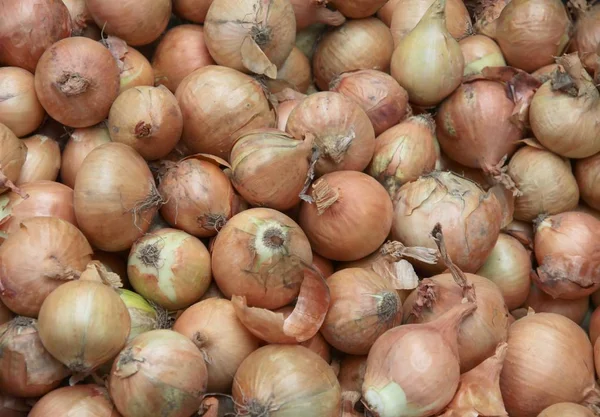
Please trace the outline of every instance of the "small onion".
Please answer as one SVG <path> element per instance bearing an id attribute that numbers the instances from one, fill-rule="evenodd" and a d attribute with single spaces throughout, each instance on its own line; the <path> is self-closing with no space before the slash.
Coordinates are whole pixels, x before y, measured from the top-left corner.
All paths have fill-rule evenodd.
<path id="1" fill-rule="evenodd" d="M 86 385 L 78 385 L 59 388 L 42 397 L 35 405 L 29 414 L 29 417 L 64 416 L 75 415 L 85 417 L 121 417 L 111 400 L 106 389 L 97 385 L 90 384 Z"/>
<path id="2" fill-rule="evenodd" d="M 145 298 L 135 292 L 124 289 L 119 289 L 118 292 L 121 299 L 125 305 L 129 313 L 131 324 L 130 331 L 127 340 L 127 344 L 136 337 L 141 334 L 150 331 L 170 327 L 170 321 L 166 310 L 157 305 L 149 303 Z"/>
<path id="3" fill-rule="evenodd" d="M 14 133 L 6 126 L 0 123 L 0 193 L 4 192 L 8 189 L 18 191 L 15 184 L 19 177 L 21 171 L 26 159 L 27 148 L 24 142 L 18 139 Z"/>
<path id="4" fill-rule="evenodd" d="M 588 53 L 595 53 L 600 45 L 600 8 L 597 4 L 590 7 L 586 2 L 576 1 L 571 3 L 575 8 L 577 16 L 574 31 L 569 47 L 569 51 L 573 52 L 577 51 L 581 55 Z"/>
<path id="5" fill-rule="evenodd" d="M 56 181 L 61 165 L 61 152 L 58 142 L 51 138 L 42 134 L 37 134 L 22 140 L 27 148 L 27 155 L 18 179 L 16 185 L 20 186 L 27 183 L 44 180 L 49 181 Z"/>
<path id="6" fill-rule="evenodd" d="M 41 125 L 45 116 L 45 112 L 36 95 L 34 83 L 34 76 L 29 72 L 21 68 L 13 67 L 0 68 L 0 122 L 12 130 L 15 135 L 22 137 L 31 133 Z"/>
<path id="7" fill-rule="evenodd" d="M 581 298 L 569 300 L 555 299 L 538 288 L 537 285 L 532 285 L 527 299 L 523 305 L 524 308 L 531 308 L 537 313 L 553 313 L 561 315 L 573 320 L 576 324 L 581 324 L 588 311 L 589 305 L 589 296 L 585 296 Z"/>
<path id="8" fill-rule="evenodd" d="M 349 18 L 356 19 L 365 18 L 374 14 L 386 3 L 386 0 L 330 0 L 329 2 L 333 7 L 339 11 L 345 16 Z"/>
<path id="9" fill-rule="evenodd" d="M 96 31 L 100 34 L 100 30 L 96 25 L 87 8 L 86 4 L 86 0 L 62 0 L 68 9 L 72 24 L 72 36 L 85 36 Z M 101 38 L 99 36 L 97 40 Z"/>
<path id="10" fill-rule="evenodd" d="M 595 415 L 590 409 L 581 405 L 573 403 L 565 402 L 557 403 L 550 406 L 543 410 L 537 417 L 564 417 L 566 416 L 571 417 L 594 417 Z"/>
<path id="11" fill-rule="evenodd" d="M 52 118 L 63 124 L 74 128 L 91 126 L 100 122 L 106 118 L 112 103 L 118 95 L 119 89 L 119 69 L 115 60 L 107 49 L 103 47 L 101 43 L 82 37 L 72 37 L 57 42 L 47 49 L 40 59 L 36 68 L 35 77 L 35 85 L 37 96 L 44 108 Z"/>
<path id="12" fill-rule="evenodd" d="M 484 67 L 506 66 L 506 63 L 499 47 L 492 39 L 484 35 L 473 35 L 462 39 L 459 42 L 463 55 L 465 63 L 464 76 L 476 74 L 480 74 Z"/>
<path id="13" fill-rule="evenodd" d="M 600 153 L 593 156 L 575 161 L 574 171 L 581 197 L 589 206 L 596 210 L 600 210 L 600 191 L 597 186 L 596 178 L 600 178 Z"/>
<path id="14" fill-rule="evenodd" d="M 390 61 L 394 48 L 392 37 L 389 28 L 378 19 L 371 17 L 366 19 L 350 20 L 338 27 L 326 33 L 318 43 L 312 60 L 314 77 L 317 87 L 322 90 L 328 90 L 332 81 L 341 74 L 350 71 L 362 69 L 370 69 L 389 72 Z"/>
<path id="15" fill-rule="evenodd" d="M 154 73 L 156 84 L 166 86 L 171 92 L 175 93 L 179 85 L 185 77 L 197 69 L 210 65 L 215 64 L 207 49 L 204 38 L 204 30 L 202 26 L 189 24 L 183 24 L 175 27 L 167 31 L 158 44 L 152 60 L 152 66 Z M 183 2 L 175 0 L 174 7 Z"/>
<path id="16" fill-rule="evenodd" d="M 308 89 L 312 82 L 312 78 L 311 65 L 309 59 L 295 45 L 286 60 L 278 69 L 276 80 L 265 79 L 266 85 L 271 93 L 277 93 L 285 88 L 292 88 L 302 93 L 307 93 Z"/>
<path id="17" fill-rule="evenodd" d="M 111 35 L 101 41 L 109 50 L 117 62 L 120 72 L 120 83 L 119 94 L 130 88 L 140 86 L 154 86 L 154 73 L 149 61 L 143 54 L 126 44 L 122 39 L 112 36 Z"/>
<path id="18" fill-rule="evenodd" d="M 296 21 L 296 29 L 299 31 L 316 23 L 319 23 L 334 26 L 339 26 L 345 22 L 345 16 L 338 10 L 334 11 L 327 8 L 325 1 L 317 0 L 290 0 L 293 8 Z"/>

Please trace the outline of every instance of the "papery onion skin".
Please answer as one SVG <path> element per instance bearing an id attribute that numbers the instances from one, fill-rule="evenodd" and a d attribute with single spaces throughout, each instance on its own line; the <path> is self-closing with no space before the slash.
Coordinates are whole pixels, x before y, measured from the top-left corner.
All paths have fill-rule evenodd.
<path id="1" fill-rule="evenodd" d="M 85 0 L 62 0 L 68 9 L 72 24 L 72 36 L 86 36 L 85 34 L 91 32 L 88 30 L 90 25 L 93 26 L 93 29 L 99 30 L 95 24 L 87 8 Z"/>
<path id="2" fill-rule="evenodd" d="M 312 81 L 311 63 L 301 50 L 294 46 L 284 63 L 278 68 L 277 77 L 274 81 L 265 77 L 265 82 L 268 88 L 271 93 L 277 93 L 287 87 L 293 88 L 293 89 L 306 94 Z"/>
<path id="3" fill-rule="evenodd" d="M 56 181 L 61 165 L 61 152 L 58 142 L 51 138 L 42 134 L 37 134 L 22 140 L 27 147 L 27 155 L 16 184 L 18 186 L 28 183 L 41 180 L 52 181 Z"/>
<path id="4" fill-rule="evenodd" d="M 208 153 L 227 160 L 236 138 L 246 131 L 258 128 L 274 127 L 276 122 L 274 114 L 260 84 L 252 78 L 233 69 L 221 66 L 209 65 L 194 71 L 181 82 L 176 92 L 176 96 L 183 114 L 184 127 L 182 140 L 193 153 Z M 213 97 L 209 102 L 201 97 Z"/>
<path id="5" fill-rule="evenodd" d="M 474 35 L 466 37 L 459 41 L 465 62 L 464 75 L 466 76 L 474 74 L 479 74 L 486 67 L 505 66 L 506 63 L 499 47 L 492 39 L 484 35 Z"/>
<path id="6" fill-rule="evenodd" d="M 35 71 L 38 61 L 46 49 L 56 42 L 71 35 L 72 27 L 68 9 L 61 0 L 26 0 L 22 1 L 4 0 L 0 3 L 2 10 L 0 21 L 0 64 L 19 67 L 31 72 Z"/>
<path id="7" fill-rule="evenodd" d="M 496 21 L 506 6 L 511 0 L 498 0 L 496 1 L 485 1 L 475 5 L 475 11 L 474 9 L 475 18 L 474 29 L 476 33 L 479 33 L 489 37 L 492 37 L 496 28 Z"/>
<path id="8" fill-rule="evenodd" d="M 542 411 L 537 417 L 561 417 L 565 416 L 572 417 L 594 417 L 595 415 L 590 409 L 583 406 L 579 404 L 573 403 L 564 402 L 551 405 Z"/>
<path id="9" fill-rule="evenodd" d="M 127 89 L 139 86 L 153 86 L 155 78 L 153 69 L 148 59 L 141 53 L 137 50 L 131 47 L 127 47 L 127 51 L 122 59 L 123 65 L 120 75 L 120 85 L 119 94 L 127 90 Z"/>
<path id="10" fill-rule="evenodd" d="M 16 67 L 4 67 L 0 69 L 0 122 L 12 130 L 16 136 L 21 137 L 28 135 L 38 128 L 43 122 L 45 115 L 45 111 L 38 99 L 35 90 L 33 74 L 24 69 Z"/>
<path id="11" fill-rule="evenodd" d="M 571 300 L 555 299 L 538 288 L 537 285 L 533 284 L 530 291 L 527 299 L 523 305 L 524 308 L 531 308 L 537 313 L 552 313 L 559 314 L 568 318 L 580 325 L 588 312 L 589 304 L 589 296 L 585 296 L 580 298 Z"/>
<path id="12" fill-rule="evenodd" d="M 509 331 L 507 355 L 501 375 L 500 384 L 506 409 L 511 417 L 523 417 L 536 416 L 547 407 L 558 402 L 581 402 L 595 388 L 592 346 L 584 331 L 572 321 L 560 315 L 552 313 L 537 313 L 520 319 L 511 325 Z"/>
<path id="13" fill-rule="evenodd" d="M 121 417 L 111 400 L 106 389 L 94 384 L 87 385 L 78 385 L 59 388 L 42 397 L 35 405 L 30 412 L 29 417 L 38 417 L 57 416 L 61 415 L 66 416 L 73 413 L 83 417 Z"/>
<path id="14" fill-rule="evenodd" d="M 589 206 L 596 210 L 600 210 L 600 191 L 597 186 L 600 175 L 600 153 L 588 158 L 580 159 L 575 161 L 574 171 L 581 197 Z"/>
<path id="15" fill-rule="evenodd" d="M 335 78 L 343 73 L 354 70 L 367 69 L 377 70 L 385 72 L 389 72 L 390 61 L 394 48 L 392 37 L 389 28 L 377 18 L 371 17 L 365 19 L 355 20 L 348 20 L 345 24 L 326 33 L 319 41 L 312 59 L 313 71 L 316 85 L 322 90 L 328 90 L 330 84 Z"/>
<path id="16" fill-rule="evenodd" d="M 328 2 L 345 16 L 349 18 L 356 19 L 365 18 L 374 14 L 386 3 L 386 0 L 331 0 Z"/>
<path id="17" fill-rule="evenodd" d="M 260 348 L 252 353 L 242 362 L 235 375 L 232 393 L 237 406 L 237 412 L 243 415 L 258 415 L 266 413 L 271 417 L 294 416 L 307 416 L 338 417 L 340 410 L 340 385 L 331 367 L 315 353 L 304 347 L 296 345 L 269 345 Z"/>
<path id="18" fill-rule="evenodd" d="M 4 192 L 9 188 L 10 182 L 15 183 L 18 179 L 21 171 L 26 159 L 27 149 L 26 145 L 20 140 L 16 136 L 10 129 L 1 123 L 0 124 L 0 173 L 2 176 L 0 183 L 0 193 Z"/>
<path id="19" fill-rule="evenodd" d="M 572 52 L 578 51 L 580 55 L 587 53 L 595 53 L 600 43 L 600 32 L 599 28 L 600 14 L 600 8 L 597 4 L 587 9 L 587 7 L 576 11 L 578 15 L 569 47 L 569 51 Z M 586 1 L 582 4 L 587 6 Z"/>

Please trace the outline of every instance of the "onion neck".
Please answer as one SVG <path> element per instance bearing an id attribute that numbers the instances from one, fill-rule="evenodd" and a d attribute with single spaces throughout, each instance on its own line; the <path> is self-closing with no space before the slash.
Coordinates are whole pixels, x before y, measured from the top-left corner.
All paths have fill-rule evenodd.
<path id="1" fill-rule="evenodd" d="M 329 185 L 326 180 L 320 178 L 313 186 L 313 196 L 316 206 L 318 215 L 321 215 L 329 208 L 335 203 L 337 202 L 340 196 L 338 190 L 337 190 Z"/>

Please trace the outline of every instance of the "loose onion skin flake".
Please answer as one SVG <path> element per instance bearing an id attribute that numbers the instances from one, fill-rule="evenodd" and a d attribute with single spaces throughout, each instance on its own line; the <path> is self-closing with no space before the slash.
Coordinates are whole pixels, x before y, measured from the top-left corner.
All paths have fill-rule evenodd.
<path id="1" fill-rule="evenodd" d="M 326 7 L 327 6 L 326 2 L 319 0 L 289 0 L 293 7 L 296 20 L 296 28 L 298 32 L 312 25 L 321 23 L 332 26 L 338 26 L 344 23 L 346 19 L 342 13 L 338 10 L 334 11 Z"/>
<path id="2" fill-rule="evenodd" d="M 79 385 L 64 387 L 54 390 L 40 399 L 31 410 L 28 417 L 66 416 L 75 415 L 89 417 L 121 417 L 115 406 L 112 402 L 106 389 L 94 384 Z"/>
<path id="3" fill-rule="evenodd" d="M 4 67 L 0 69 L 0 122 L 12 130 L 15 135 L 22 137 L 31 133 L 41 125 L 45 116 L 45 112 L 37 97 L 35 90 L 33 74 L 24 69 L 16 67 Z"/>

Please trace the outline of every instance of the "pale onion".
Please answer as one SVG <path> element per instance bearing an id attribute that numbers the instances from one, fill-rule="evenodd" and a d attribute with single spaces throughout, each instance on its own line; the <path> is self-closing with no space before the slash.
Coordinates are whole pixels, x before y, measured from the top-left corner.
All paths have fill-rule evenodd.
<path id="1" fill-rule="evenodd" d="M 213 0 L 204 22 L 204 33 L 206 45 L 212 57 L 218 64 L 232 68 L 242 72 L 263 74 L 272 79 L 277 78 L 277 69 L 283 64 L 290 53 L 294 44 L 296 29 L 296 21 L 293 8 L 290 2 L 286 0 L 271 0 L 267 3 L 261 0 Z"/>
<path id="2" fill-rule="evenodd" d="M 581 197 L 590 207 L 596 210 L 600 210 L 600 189 L 598 189 L 596 179 L 600 177 L 600 153 L 593 156 L 575 161 L 574 171 Z"/>
<path id="3" fill-rule="evenodd" d="M 356 19 L 365 18 L 374 14 L 386 3 L 386 0 L 329 0 L 329 2 L 335 9 L 339 11 L 345 16 L 349 18 Z"/>
<path id="4" fill-rule="evenodd" d="M 35 86 L 38 99 L 48 114 L 58 122 L 73 128 L 87 127 L 97 124 L 107 117 L 112 103 L 117 97 L 119 90 L 119 69 L 115 60 L 111 54 L 101 43 L 82 37 L 72 37 L 57 42 L 47 49 L 40 59 L 36 68 L 35 77 Z"/>
<path id="5" fill-rule="evenodd" d="M 194 71 L 183 80 L 177 89 L 176 94 L 183 116 L 184 128 L 182 140 L 193 153 L 204 152 L 227 159 L 237 136 L 246 131 L 257 128 L 274 127 L 276 122 L 274 114 L 260 84 L 252 78 L 236 70 L 221 66 L 209 65 Z M 205 97 L 212 97 L 206 101 Z"/>
<path id="6" fill-rule="evenodd" d="M 391 59 L 391 74 L 401 86 L 405 88 L 409 95 L 410 102 L 420 107 L 432 107 L 438 104 L 455 90 L 461 83 L 464 70 L 464 58 L 458 42 L 453 38 L 446 28 L 445 0 L 435 0 L 415 27 L 404 37 L 397 44 Z"/>
<path id="7" fill-rule="evenodd" d="M 368 173 L 380 182 L 386 189 L 392 198 L 400 187 L 404 184 L 416 180 L 421 176 L 434 170 L 437 158 L 435 146 L 435 122 L 429 115 L 418 115 L 410 117 L 399 124 L 390 128 L 377 137 L 374 156 L 368 169 Z"/>
<path id="8" fill-rule="evenodd" d="M 0 69 L 0 122 L 12 130 L 16 136 L 21 137 L 28 135 L 38 128 L 42 123 L 45 116 L 45 112 L 37 97 L 35 90 L 33 74 L 21 68 L 15 67 L 4 67 Z"/>
<path id="9" fill-rule="evenodd" d="M 328 1 L 318 0 L 290 0 L 293 8 L 296 21 L 296 29 L 299 31 L 316 23 L 326 24 L 333 26 L 339 26 L 345 22 L 345 17 L 339 10 L 333 11 L 326 7 Z"/>
<path id="10" fill-rule="evenodd" d="M 477 271 L 477 275 L 487 278 L 498 286 L 504 298 L 507 308 L 511 311 L 522 306 L 529 294 L 531 282 L 530 277 L 530 273 L 532 266 L 531 257 L 523 245 L 516 238 L 504 233 L 500 233 L 496 242 L 494 248 L 487 258 L 483 266 Z"/>
<path id="11" fill-rule="evenodd" d="M 506 63 L 499 47 L 492 39 L 484 35 L 474 35 L 466 37 L 459 41 L 460 46 L 462 51 L 465 63 L 464 76 L 476 74 L 480 74 L 484 67 L 506 66 Z"/>
<path id="12" fill-rule="evenodd" d="M 85 0 L 62 0 L 68 9 L 72 24 L 72 36 L 87 36 L 85 35 L 96 31 L 101 32 L 94 22 L 87 8 Z"/>
<path id="13" fill-rule="evenodd" d="M 573 417 L 594 417 L 595 415 L 590 409 L 581 405 L 573 403 L 565 402 L 561 402 L 552 405 L 543 410 L 537 417 L 566 417 L 564 416 Z"/>
<path id="14" fill-rule="evenodd" d="M 127 343 L 139 335 L 146 332 L 158 329 L 168 328 L 171 324 L 167 311 L 163 309 L 159 306 L 153 303 L 148 302 L 145 298 L 135 292 L 125 289 L 118 289 L 119 296 L 125 305 L 129 313 L 131 325 L 129 334 L 127 339 Z"/>
<path id="15" fill-rule="evenodd" d="M 362 171 L 367 167 L 373 155 L 375 144 L 374 130 L 367 114 L 355 102 L 339 93 L 331 92 L 320 92 L 308 96 L 293 109 L 289 116 L 285 130 L 297 139 L 304 139 L 308 133 L 314 136 L 314 143 L 319 151 L 319 158 L 315 166 L 315 175 L 320 176 L 334 171 L 347 170 Z"/>
<path id="16" fill-rule="evenodd" d="M 152 64 L 156 85 L 164 85 L 174 94 L 183 79 L 194 71 L 205 66 L 215 64 L 207 49 L 204 38 L 204 29 L 201 25 L 184 24 L 175 27 L 167 31 L 158 44 L 152 58 Z M 178 0 L 174 0 L 174 7 L 177 7 Z"/>
<path id="17" fill-rule="evenodd" d="M 137 152 L 127 145 L 111 142 L 95 148 L 85 159 L 77 175 L 74 190 L 74 205 L 77 222 L 81 230 L 95 247 L 102 250 L 113 252 L 129 249 L 134 242 L 147 231 L 162 199 L 157 190 L 151 173 L 145 161 Z"/>
<path id="18" fill-rule="evenodd" d="M 589 338 L 593 346 L 596 342 L 599 335 L 600 337 L 600 308 L 596 307 L 591 315 L 589 325 Z M 591 303 L 594 304 L 596 303 Z"/>
<path id="19" fill-rule="evenodd" d="M 365 19 L 355 20 L 349 20 L 342 25 L 325 33 L 318 43 L 312 59 L 312 65 L 316 86 L 322 90 L 328 90 L 332 81 L 341 74 L 350 71 L 362 69 L 370 69 L 389 72 L 390 62 L 394 48 L 392 37 L 389 28 L 377 18 L 371 17 Z"/>
<path id="20" fill-rule="evenodd" d="M 21 186 L 27 183 L 44 180 L 49 181 L 56 181 L 61 165 L 61 153 L 59 143 L 50 137 L 41 134 L 37 134 L 22 140 L 27 148 L 27 155 L 19 176 L 16 183 L 17 186 Z"/>
<path id="21" fill-rule="evenodd" d="M 234 374 L 244 359 L 259 347 L 259 340 L 248 331 L 238 319 L 230 300 L 213 298 L 202 301 L 187 308 L 177 320 L 173 326 L 173 330 L 186 336 L 196 345 L 201 352 L 206 363 L 208 371 L 208 383 L 207 388 L 208 392 L 227 392 L 231 389 Z"/>
<path id="22" fill-rule="evenodd" d="M 29 417 L 68 416 L 71 414 L 86 417 L 121 417 L 111 400 L 107 391 L 105 388 L 94 384 L 87 384 L 85 385 L 78 385 L 59 388 L 49 393 L 40 399 L 30 411 Z"/>
<path id="23" fill-rule="evenodd" d="M 113 36 L 109 36 L 101 41 L 109 50 L 115 59 L 120 71 L 120 83 L 119 94 L 130 88 L 140 86 L 154 86 L 154 72 L 148 60 L 143 54 L 126 44 L 122 39 Z"/>
<path id="24" fill-rule="evenodd" d="M 400 122 L 411 113 L 408 103 L 408 93 L 387 73 L 376 70 L 367 69 L 343 73 L 332 81 L 329 90 L 340 93 L 353 100 L 366 112 L 374 127 L 375 135 L 380 135 L 384 132 Z"/>
<path id="25" fill-rule="evenodd" d="M 573 35 L 569 47 L 569 51 L 573 52 L 577 51 L 582 56 L 587 53 L 595 54 L 600 44 L 600 8 L 597 4 L 593 5 L 589 5 L 584 1 L 575 1 L 570 4 L 575 7 L 577 17 Z"/>
<path id="26" fill-rule="evenodd" d="M 292 88 L 302 93 L 307 93 L 312 80 L 311 64 L 308 58 L 295 45 L 286 60 L 278 69 L 276 80 L 265 78 L 266 85 L 271 93 L 277 93 L 286 88 Z"/>
<path id="27" fill-rule="evenodd" d="M 590 301 L 588 296 L 570 300 L 556 299 L 539 289 L 537 285 L 533 284 L 526 301 L 523 305 L 524 308 L 531 308 L 537 313 L 552 313 L 559 314 L 568 318 L 578 324 L 582 323 L 584 318 L 588 311 Z"/>
<path id="28" fill-rule="evenodd" d="M 20 175 L 20 173 L 25 162 L 27 153 L 27 146 L 7 127 L 0 122 L 0 194 L 9 189 L 21 193 L 15 185 Z"/>

